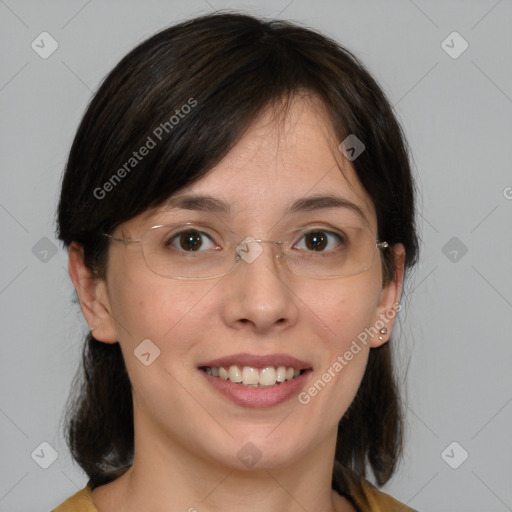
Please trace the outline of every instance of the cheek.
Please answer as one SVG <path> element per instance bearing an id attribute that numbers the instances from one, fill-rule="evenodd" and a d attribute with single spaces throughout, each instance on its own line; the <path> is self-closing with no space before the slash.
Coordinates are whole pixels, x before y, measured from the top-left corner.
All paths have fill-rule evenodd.
<path id="1" fill-rule="evenodd" d="M 378 277 L 369 272 L 357 276 L 326 282 L 319 294 L 310 297 L 310 308 L 313 313 L 312 318 L 316 320 L 317 327 L 323 331 L 323 338 L 330 354 L 334 351 L 338 355 L 342 354 L 351 346 L 351 342 L 356 339 L 370 327 L 372 322 L 375 317 L 380 296 L 381 288 Z"/>
<path id="2" fill-rule="evenodd" d="M 143 279 L 125 278 L 113 281 L 115 291 L 112 295 L 112 312 L 115 317 L 119 341 L 136 400 L 141 400 L 148 407 L 154 407 L 154 414 L 163 418 L 165 414 L 160 412 L 162 399 L 171 406 L 187 399 L 187 395 L 180 392 L 181 387 L 179 382 L 184 382 L 188 370 L 189 352 L 198 342 L 198 326 L 205 324 L 209 312 L 205 306 L 209 288 L 190 282 L 173 281 L 156 276 L 155 280 L 151 277 Z"/>
<path id="3" fill-rule="evenodd" d="M 356 394 L 365 370 L 370 348 L 370 339 L 367 330 L 371 325 L 375 315 L 381 289 L 378 276 L 369 273 L 337 281 L 332 281 L 323 286 L 322 293 L 309 303 L 312 314 L 309 316 L 316 332 L 316 337 L 320 342 L 315 351 L 320 354 L 321 363 L 314 378 L 299 401 L 316 411 L 315 417 L 326 419 L 328 424 L 335 424 L 345 413 Z"/>
<path id="4" fill-rule="evenodd" d="M 176 281 L 151 275 L 143 275 L 132 277 L 128 273 L 123 276 L 113 276 L 111 298 L 112 314 L 116 323 L 119 342 L 127 349 L 133 349 L 145 339 L 150 339 L 162 350 L 168 350 L 168 341 L 173 339 L 173 349 L 180 349 L 177 335 L 201 325 L 200 315 L 204 316 L 207 312 L 203 306 L 205 298 L 208 294 L 210 287 L 200 286 L 195 282 Z"/>

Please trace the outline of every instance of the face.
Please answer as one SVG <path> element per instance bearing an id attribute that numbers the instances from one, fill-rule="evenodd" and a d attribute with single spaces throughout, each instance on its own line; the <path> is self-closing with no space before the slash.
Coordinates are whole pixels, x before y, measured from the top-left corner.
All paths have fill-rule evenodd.
<path id="1" fill-rule="evenodd" d="M 274 259 L 273 244 L 261 243 L 262 252 L 254 261 L 242 260 L 227 275 L 205 280 L 180 280 L 161 277 L 147 268 L 139 246 L 110 243 L 105 281 L 90 282 L 92 301 L 82 300 L 83 310 L 97 340 L 120 343 L 133 388 L 136 437 L 155 440 L 160 447 L 232 468 L 247 465 L 244 454 L 260 457 L 259 467 L 275 467 L 292 463 L 328 446 L 333 451 L 338 422 L 353 400 L 363 375 L 370 348 L 387 341 L 393 324 L 393 308 L 400 296 L 401 274 L 383 289 L 380 250 L 366 271 L 347 278 L 317 279 L 293 275 L 280 260 Z M 372 202 L 358 181 L 350 164 L 341 154 L 318 103 L 297 98 L 290 109 L 284 125 L 274 120 L 270 111 L 264 113 L 226 157 L 210 173 L 172 198 L 174 203 L 147 212 L 119 226 L 112 236 L 139 241 L 146 229 L 154 225 L 192 222 L 207 228 L 215 243 L 222 247 L 224 234 L 241 241 L 248 236 L 264 240 L 283 240 L 285 235 L 306 227 L 324 228 L 346 224 L 365 226 L 376 236 L 376 217 Z M 299 377 L 264 388 L 247 387 L 229 380 L 237 380 L 237 369 L 230 371 L 229 366 L 238 366 L 246 379 L 261 376 L 263 367 L 270 381 L 287 378 L 282 368 L 300 370 Z M 296 201 L 324 195 L 334 196 L 346 205 L 311 203 L 309 210 L 287 211 Z M 207 196 L 227 205 L 229 210 L 200 210 L 198 198 Z M 380 327 L 384 317 L 388 332 L 380 341 L 378 333 L 364 337 L 365 329 Z M 182 209 L 175 206 L 184 196 L 196 198 L 194 204 Z M 398 247 L 395 254 L 399 264 L 404 252 Z M 225 374 L 218 368 L 225 368 L 231 378 L 224 381 Z"/>

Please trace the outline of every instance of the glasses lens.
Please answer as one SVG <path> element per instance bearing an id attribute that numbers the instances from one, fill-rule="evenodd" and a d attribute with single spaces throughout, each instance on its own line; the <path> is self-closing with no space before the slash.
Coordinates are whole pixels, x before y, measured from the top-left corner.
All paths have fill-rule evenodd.
<path id="1" fill-rule="evenodd" d="M 228 251 L 217 245 L 217 240 L 212 233 L 201 228 L 188 225 L 176 225 L 172 226 L 157 226 L 148 230 L 143 238 L 142 250 L 147 266 L 155 273 L 165 277 L 191 279 L 198 279 L 212 277 L 225 273 L 231 266 L 233 258 Z"/>
<path id="2" fill-rule="evenodd" d="M 376 251 L 376 243 L 375 238 L 371 231 L 364 227 L 343 227 L 332 231 L 325 229 L 317 229 L 306 232 L 299 243 L 290 246 L 285 253 L 286 261 L 291 272 L 300 276 L 318 278 L 345 277 L 364 272 L 373 262 Z"/>

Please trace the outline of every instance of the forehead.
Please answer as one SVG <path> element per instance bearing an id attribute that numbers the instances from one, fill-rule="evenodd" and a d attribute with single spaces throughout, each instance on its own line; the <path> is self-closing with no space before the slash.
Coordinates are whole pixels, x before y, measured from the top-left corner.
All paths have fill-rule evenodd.
<path id="1" fill-rule="evenodd" d="M 273 223 L 278 217 L 319 208 L 322 196 L 325 207 L 333 207 L 337 197 L 341 209 L 346 202 L 344 211 L 360 215 L 369 227 L 375 229 L 376 217 L 372 201 L 360 183 L 351 164 L 341 153 L 323 105 L 318 100 L 299 98 L 293 100 L 286 110 L 266 109 L 254 122 L 228 154 L 204 177 L 173 195 L 164 205 L 148 213 L 144 219 L 163 213 L 178 210 L 210 210 L 216 214 L 228 217 L 240 217 Z M 195 200 L 207 196 L 215 201 Z M 325 200 L 328 195 L 332 200 Z"/>

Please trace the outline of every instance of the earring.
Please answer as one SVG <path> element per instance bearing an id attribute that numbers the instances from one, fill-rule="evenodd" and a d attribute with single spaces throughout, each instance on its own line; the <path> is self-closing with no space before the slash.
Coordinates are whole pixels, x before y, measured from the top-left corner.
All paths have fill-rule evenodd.
<path id="1" fill-rule="evenodd" d="M 381 328 L 379 332 L 381 333 L 379 334 L 387 334 L 387 332 L 388 332 L 386 327 L 382 327 L 384 328 Z M 384 339 L 383 336 L 379 336 L 379 340 L 383 341 L 382 340 Z"/>

